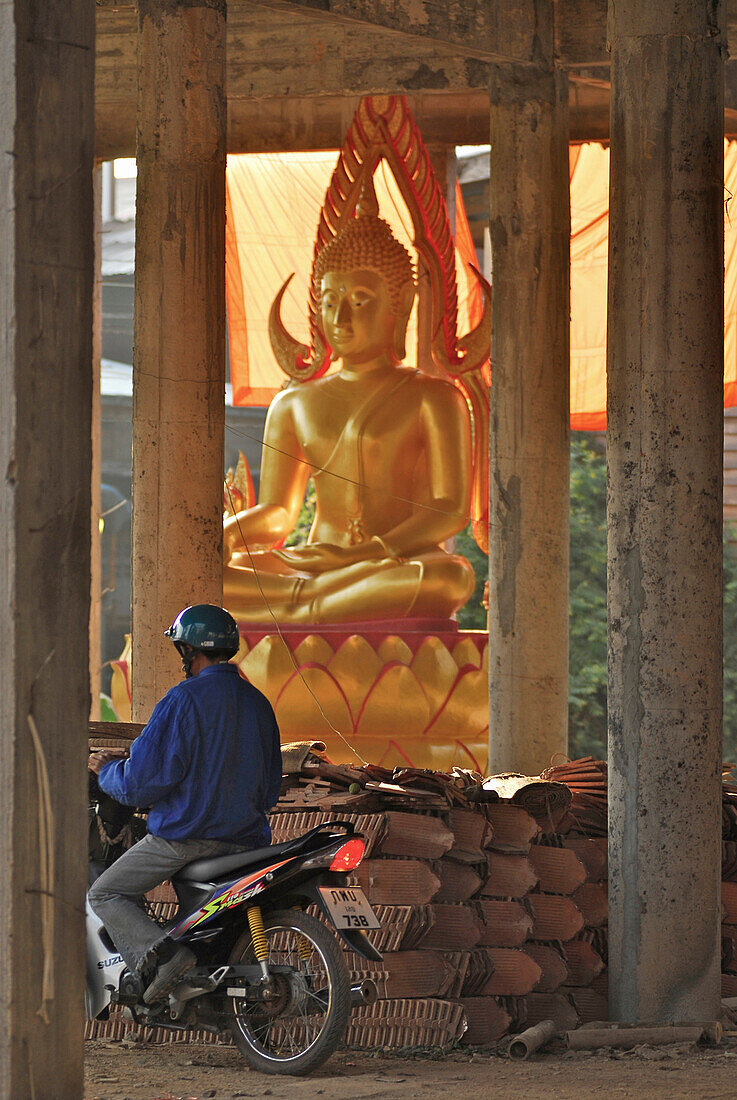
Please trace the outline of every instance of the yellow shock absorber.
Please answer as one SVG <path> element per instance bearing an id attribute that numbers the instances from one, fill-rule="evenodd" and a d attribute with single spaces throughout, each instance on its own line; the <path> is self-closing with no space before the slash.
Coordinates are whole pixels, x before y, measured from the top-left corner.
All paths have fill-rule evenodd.
<path id="1" fill-rule="evenodd" d="M 310 941 L 305 936 L 300 935 L 298 939 L 298 953 L 301 960 L 307 962 L 311 960 L 312 954 L 312 947 Z"/>
<path id="2" fill-rule="evenodd" d="M 269 976 L 267 961 L 268 957 L 268 945 L 265 933 L 262 914 L 259 906 L 248 907 L 247 914 L 255 956 L 260 966 L 264 979 L 268 980 Z"/>

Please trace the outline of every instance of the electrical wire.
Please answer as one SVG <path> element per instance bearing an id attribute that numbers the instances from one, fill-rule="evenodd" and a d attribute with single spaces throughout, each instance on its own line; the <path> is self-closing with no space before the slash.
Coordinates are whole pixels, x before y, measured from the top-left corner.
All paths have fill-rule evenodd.
<path id="1" fill-rule="evenodd" d="M 316 695 L 308 683 L 302 671 L 296 661 L 289 645 L 284 637 L 279 623 L 264 590 L 252 555 L 239 520 L 229 485 L 225 484 L 231 508 L 244 546 L 251 564 L 263 602 L 273 621 L 279 636 L 295 669 L 307 690 L 315 702 L 323 718 L 332 731 L 337 734 L 347 747 L 364 765 L 368 763 L 351 744 L 341 731 L 331 722 Z"/>

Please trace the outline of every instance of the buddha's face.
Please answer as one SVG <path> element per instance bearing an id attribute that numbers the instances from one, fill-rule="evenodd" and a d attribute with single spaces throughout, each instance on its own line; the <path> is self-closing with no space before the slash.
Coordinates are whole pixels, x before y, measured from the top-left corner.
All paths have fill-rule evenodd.
<path id="1" fill-rule="evenodd" d="M 383 356 L 390 356 L 393 343 L 396 317 L 385 280 L 375 272 L 366 269 L 347 272 L 327 272 L 321 281 L 321 310 L 324 334 L 336 357 L 341 357 L 344 363 L 358 365 L 371 362 Z"/>

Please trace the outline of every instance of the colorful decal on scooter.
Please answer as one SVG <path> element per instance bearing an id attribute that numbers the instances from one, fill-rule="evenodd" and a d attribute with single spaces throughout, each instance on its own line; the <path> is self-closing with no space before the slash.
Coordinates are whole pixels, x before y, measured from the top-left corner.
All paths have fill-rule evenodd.
<path id="1" fill-rule="evenodd" d="M 238 905 L 266 889 L 265 877 L 286 864 L 289 860 L 283 861 L 262 869 L 231 884 L 169 933 L 172 938 L 178 938 L 225 910 Z"/>

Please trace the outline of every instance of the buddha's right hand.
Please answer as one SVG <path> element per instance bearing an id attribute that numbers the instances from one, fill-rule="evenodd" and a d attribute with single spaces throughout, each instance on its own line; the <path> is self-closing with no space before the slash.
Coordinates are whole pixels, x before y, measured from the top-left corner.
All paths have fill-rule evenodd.
<path id="1" fill-rule="evenodd" d="M 377 547 L 369 542 L 351 546 L 342 546 L 334 544 L 316 542 L 302 547 L 274 551 L 274 556 L 292 568 L 303 572 L 319 574 L 339 569 L 377 557 Z"/>

